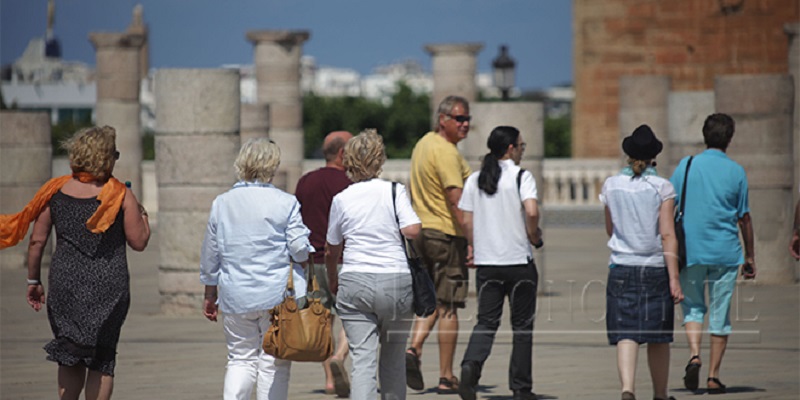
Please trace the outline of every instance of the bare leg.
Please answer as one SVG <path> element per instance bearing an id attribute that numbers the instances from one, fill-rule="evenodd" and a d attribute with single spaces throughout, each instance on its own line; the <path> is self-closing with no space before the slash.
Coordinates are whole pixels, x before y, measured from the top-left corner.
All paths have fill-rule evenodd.
<path id="1" fill-rule="evenodd" d="M 698 357 L 700 354 L 701 348 L 702 328 L 702 324 L 695 322 L 687 322 L 685 325 L 685 329 L 690 352 L 690 357 L 697 355 Z M 700 364 L 700 360 L 695 360 L 693 361 Z"/>
<path id="2" fill-rule="evenodd" d="M 86 400 L 110 400 L 113 390 L 113 377 L 109 375 L 96 371 L 89 370 L 86 379 Z"/>
<path id="3" fill-rule="evenodd" d="M 634 393 L 636 367 L 637 363 L 639 344 L 629 339 L 622 339 L 617 344 L 617 360 L 619 376 L 622 387 L 622 392 L 626 391 Z"/>
<path id="4" fill-rule="evenodd" d="M 344 328 L 342 326 L 339 333 L 338 338 L 338 342 L 336 348 L 332 357 L 343 361 L 346 359 L 349 351 L 348 342 Z"/>
<path id="5" fill-rule="evenodd" d="M 670 351 L 669 343 L 651 343 L 647 345 L 648 358 L 648 362 L 653 388 L 655 398 L 667 400 L 668 396 L 668 383 L 669 373 Z"/>
<path id="6" fill-rule="evenodd" d="M 81 365 L 74 366 L 58 366 L 58 388 L 59 398 L 62 400 L 78 400 L 86 379 L 86 368 Z"/>
<path id="7" fill-rule="evenodd" d="M 710 362 L 708 376 L 709 377 L 719 378 L 719 372 L 724 354 L 727 346 L 728 336 L 711 335 L 711 341 Z"/>
<path id="8" fill-rule="evenodd" d="M 447 309 L 440 306 L 438 310 L 440 316 L 438 337 L 439 345 L 440 377 L 449 378 L 454 376 L 453 371 L 453 362 L 458 336 L 459 323 L 456 309 Z"/>
<path id="9" fill-rule="evenodd" d="M 416 318 L 413 329 L 412 330 L 411 347 L 415 349 L 420 359 L 422 355 L 422 348 L 439 316 L 438 307 L 436 312 L 429 316 L 424 318 Z"/>
<path id="10" fill-rule="evenodd" d="M 341 326 L 338 335 L 338 339 L 336 342 L 336 347 L 332 356 L 323 362 L 323 366 L 325 374 L 325 391 L 331 393 L 334 389 L 334 379 L 330 365 L 331 360 L 339 360 L 344 361 L 348 354 L 348 343 L 343 326 Z M 333 325 L 335 318 L 334 314 L 331 317 L 331 324 Z"/>

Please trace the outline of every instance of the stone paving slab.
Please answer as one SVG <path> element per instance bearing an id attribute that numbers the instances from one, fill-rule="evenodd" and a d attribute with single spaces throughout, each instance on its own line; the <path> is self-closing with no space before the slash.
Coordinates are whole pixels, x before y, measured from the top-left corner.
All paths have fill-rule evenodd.
<path id="1" fill-rule="evenodd" d="M 540 295 L 534 334 L 534 390 L 544 399 L 619 399 L 615 349 L 606 343 L 604 320 L 607 252 L 603 228 L 551 228 L 546 230 L 547 294 Z M 120 340 L 114 399 L 220 399 L 221 395 L 226 353 L 221 325 L 206 321 L 201 315 L 190 317 L 165 316 L 159 313 L 157 237 L 144 253 L 129 252 L 132 288 L 132 306 Z M 732 310 L 734 329 L 723 365 L 721 378 L 729 387 L 729 393 L 712 397 L 719 400 L 760 399 L 800 399 L 800 292 L 798 285 L 764 286 L 747 283 L 739 286 Z M 45 312 L 35 313 L 24 303 L 25 270 L 0 267 L 0 400 L 56 398 L 56 365 L 45 360 L 42 346 L 52 338 Z M 482 399 L 511 399 L 507 384 L 508 361 L 511 350 L 507 309 L 493 351 L 486 364 L 479 393 Z M 322 393 L 323 375 L 321 365 L 314 363 L 294 363 L 289 398 L 295 400 L 334 399 Z M 694 394 L 682 388 L 683 368 L 688 357 L 686 340 L 677 324 L 670 371 L 670 394 L 679 399 L 708 399 L 704 390 Z M 408 399 L 458 399 L 457 395 L 441 396 L 432 391 L 438 381 L 438 349 L 435 331 L 423 350 L 423 373 L 429 389 L 420 393 L 409 392 Z M 475 302 L 473 298 L 463 312 L 456 361 L 457 366 L 474 322 Z M 648 399 L 651 394 L 644 347 L 642 346 L 637 377 L 638 398 Z M 708 342 L 706 338 L 703 351 L 704 360 L 708 359 Z"/>

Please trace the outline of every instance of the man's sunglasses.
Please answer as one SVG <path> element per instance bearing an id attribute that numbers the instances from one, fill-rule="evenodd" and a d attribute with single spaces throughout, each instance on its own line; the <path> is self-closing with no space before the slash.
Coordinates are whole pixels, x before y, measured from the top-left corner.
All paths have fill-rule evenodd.
<path id="1" fill-rule="evenodd" d="M 459 123 L 471 122 L 471 116 L 467 115 L 458 115 L 454 116 L 448 114 L 447 116 L 452 119 Z"/>

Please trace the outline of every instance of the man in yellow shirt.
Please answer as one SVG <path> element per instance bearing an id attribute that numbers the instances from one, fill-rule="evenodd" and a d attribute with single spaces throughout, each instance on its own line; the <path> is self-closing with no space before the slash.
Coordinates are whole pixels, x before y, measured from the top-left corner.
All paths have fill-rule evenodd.
<path id="1" fill-rule="evenodd" d="M 455 394 L 459 383 L 454 375 L 452 368 L 459 327 L 457 308 L 464 308 L 468 289 L 467 263 L 469 258 L 467 241 L 461 229 L 462 213 L 457 206 L 461 196 L 464 182 L 471 172 L 467 163 L 458 151 L 456 144 L 467 137 L 470 127 L 469 103 L 466 99 L 456 96 L 448 96 L 438 106 L 436 131 L 428 133 L 418 141 L 412 153 L 410 185 L 413 208 L 422 222 L 422 232 L 415 241 L 415 247 L 432 277 L 436 287 L 438 304 L 436 312 L 429 317 L 417 319 L 412 333 L 411 346 L 406 354 L 407 385 L 414 390 L 424 390 L 424 384 L 420 368 L 420 359 L 422 347 L 434 325 L 439 321 L 439 344 L 440 378 L 437 391 L 442 394 Z"/>

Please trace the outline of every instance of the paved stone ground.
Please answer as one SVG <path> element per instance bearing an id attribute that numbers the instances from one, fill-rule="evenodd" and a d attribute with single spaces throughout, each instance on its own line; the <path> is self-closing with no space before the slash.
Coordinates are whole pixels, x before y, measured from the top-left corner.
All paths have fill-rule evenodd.
<path id="1" fill-rule="evenodd" d="M 607 345 L 603 320 L 607 251 L 605 233 L 599 228 L 551 228 L 546 230 L 547 294 L 540 295 L 534 338 L 534 389 L 542 399 L 619 399 L 619 391 L 614 348 Z M 176 317 L 159 314 L 157 237 L 145 253 L 129 252 L 133 304 L 122 332 L 115 385 L 114 399 L 220 399 L 226 356 L 221 325 L 206 321 L 202 316 Z M 748 399 L 799 399 L 800 392 L 800 292 L 796 284 L 781 286 L 760 286 L 747 283 L 739 286 L 732 310 L 734 329 L 720 378 L 729 386 L 729 393 L 712 397 L 721 400 Z M 52 338 L 45 312 L 35 313 L 25 304 L 25 270 L 5 267 L 0 269 L 0 398 L 7 400 L 56 398 L 56 365 L 45 360 L 42 346 Z M 483 399 L 511 399 L 507 384 L 508 357 L 511 350 L 508 320 L 506 316 L 481 382 L 480 395 Z M 297 363 L 293 365 L 289 399 L 333 399 L 322 393 L 323 373 L 319 364 Z M 682 388 L 683 367 L 689 356 L 682 330 L 677 330 L 670 372 L 670 394 L 679 399 L 704 399 L 710 397 L 703 391 L 691 393 Z M 458 399 L 454 396 L 438 396 L 432 389 L 438 380 L 438 348 L 433 334 L 423 350 L 423 371 L 429 390 L 419 393 L 409 392 L 409 399 Z M 474 321 L 475 303 L 472 299 L 463 315 L 456 361 L 458 365 Z M 637 378 L 638 398 L 647 399 L 652 395 L 646 364 L 645 351 L 642 347 Z M 702 356 L 708 360 L 707 338 Z"/>

